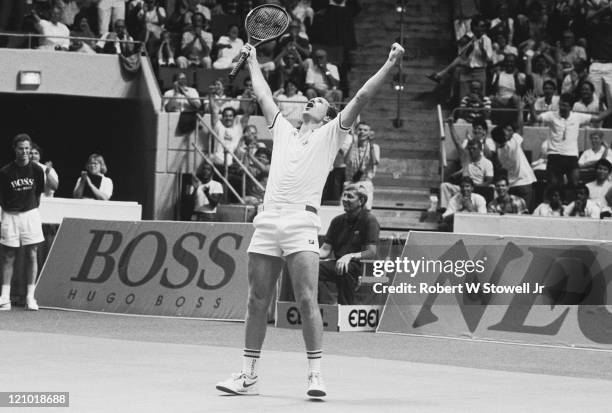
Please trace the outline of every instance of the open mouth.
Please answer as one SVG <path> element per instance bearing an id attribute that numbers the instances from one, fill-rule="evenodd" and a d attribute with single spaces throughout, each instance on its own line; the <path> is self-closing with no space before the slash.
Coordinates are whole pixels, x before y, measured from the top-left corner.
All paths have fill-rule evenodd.
<path id="1" fill-rule="evenodd" d="M 305 110 L 309 110 L 310 109 L 314 106 L 314 102 L 310 101 L 306 104 Z"/>

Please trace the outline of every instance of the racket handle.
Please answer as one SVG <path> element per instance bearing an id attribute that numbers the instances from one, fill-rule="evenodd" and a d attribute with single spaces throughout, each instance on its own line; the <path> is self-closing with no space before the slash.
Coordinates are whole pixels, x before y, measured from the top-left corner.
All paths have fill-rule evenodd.
<path id="1" fill-rule="evenodd" d="M 234 80 L 237 75 L 241 70 L 244 66 L 248 57 L 248 54 L 243 52 L 240 57 L 238 61 L 231 71 L 228 76 L 230 80 Z"/>

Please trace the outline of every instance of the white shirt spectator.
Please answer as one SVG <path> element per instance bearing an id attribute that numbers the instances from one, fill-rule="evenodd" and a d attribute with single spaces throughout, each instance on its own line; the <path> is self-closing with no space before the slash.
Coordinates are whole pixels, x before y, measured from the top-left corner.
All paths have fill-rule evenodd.
<path id="1" fill-rule="evenodd" d="M 240 122 L 240 118 L 236 117 L 232 126 L 228 128 L 224 126 L 220 120 L 214 125 L 214 131 L 217 135 L 223 141 L 229 152 L 225 156 L 225 160 L 228 166 L 232 165 L 233 161 L 231 154 L 235 151 L 239 144 L 243 133 L 243 128 Z M 214 145 L 215 149 L 212 156 L 214 163 L 220 165 L 224 163 L 224 148 L 219 142 L 215 140 Z"/>
<path id="2" fill-rule="evenodd" d="M 228 36 L 221 36 L 216 44 L 224 45 L 228 45 L 232 47 L 228 48 L 223 48 L 219 49 L 218 56 L 217 60 L 213 64 L 214 69 L 224 69 L 231 68 L 233 59 L 240 54 L 241 50 L 244 45 L 242 39 L 238 38 L 232 41 Z"/>
<path id="3" fill-rule="evenodd" d="M 581 155 L 578 162 L 580 167 L 584 167 L 587 163 L 595 162 L 602 159 L 607 148 L 602 145 L 598 151 L 594 152 L 592 148 L 586 149 Z M 612 155 L 608 149 L 608 152 L 605 159 L 612 162 Z"/>
<path id="4" fill-rule="evenodd" d="M 483 48 L 486 52 L 486 56 L 493 56 L 492 40 L 484 33 L 480 39 L 475 40 L 474 46 L 472 51 L 468 57 L 469 61 L 469 68 L 484 68 L 488 65 L 488 61 L 485 56 L 480 47 L 482 41 Z"/>
<path id="5" fill-rule="evenodd" d="M 462 175 L 471 177 L 475 185 L 480 185 L 484 183 L 485 177 L 493 177 L 494 171 L 492 162 L 488 159 L 483 156 L 478 161 L 474 162 L 470 162 L 464 165 L 462 169 Z"/>
<path id="6" fill-rule="evenodd" d="M 585 217 L 590 218 L 596 219 L 600 219 L 600 211 L 598 206 L 591 200 L 587 200 L 586 205 L 584 210 L 585 212 Z M 572 202 L 564 208 L 564 215 L 569 217 L 574 207 L 575 203 L 576 202 Z M 581 217 L 576 215 L 573 217 Z"/>
<path id="7" fill-rule="evenodd" d="M 515 133 L 506 143 L 504 147 L 497 149 L 498 158 L 503 167 L 508 171 L 508 179 L 510 187 L 526 185 L 530 185 L 537 180 L 533 171 L 521 147 L 523 139 L 520 135 Z"/>
<path id="8" fill-rule="evenodd" d="M 509 100 L 513 95 L 517 93 L 518 85 L 516 85 L 514 73 L 500 72 L 498 75 L 498 88 L 496 96 L 504 100 Z M 516 77 L 524 85 L 526 77 L 524 73 L 518 73 Z"/>
<path id="9" fill-rule="evenodd" d="M 309 63 L 306 73 L 306 78 L 305 83 L 314 85 L 314 89 L 325 91 L 329 90 L 329 85 L 325 81 L 323 74 L 317 69 L 315 69 L 314 63 Z M 330 74 L 331 77 L 338 81 L 340 80 L 340 78 L 337 66 L 330 63 L 326 63 L 326 69 Z"/>
<path id="10" fill-rule="evenodd" d="M 600 101 L 598 96 L 594 92 L 593 96 L 593 100 L 590 104 L 586 105 L 581 101 L 580 100 L 575 102 L 573 106 L 572 110 L 578 112 L 585 112 L 598 113 L 600 110 Z"/>
<path id="11" fill-rule="evenodd" d="M 534 104 L 535 110 L 539 112 L 550 111 L 558 111 L 559 107 L 559 101 L 560 97 L 557 95 L 553 95 L 551 99 L 551 104 L 546 103 L 545 97 L 541 97 L 537 98 Z"/>
<path id="12" fill-rule="evenodd" d="M 185 86 L 184 88 L 184 92 L 179 92 L 174 88 L 171 89 L 165 92 L 163 96 L 165 98 L 169 98 L 165 106 L 165 112 L 173 112 L 194 111 L 200 107 L 201 103 L 199 99 L 199 94 L 196 89 Z"/>
<path id="13" fill-rule="evenodd" d="M 116 33 L 112 32 L 108 32 L 102 35 L 96 45 L 98 47 L 101 49 L 105 48 L 106 43 L 114 43 L 115 53 L 118 54 L 122 54 L 122 44 L 126 50 L 132 47 L 127 44 L 129 43 L 121 43 L 124 42 L 134 42 L 134 39 L 130 35 L 126 33 L 122 39 L 119 38 Z"/>
<path id="14" fill-rule="evenodd" d="M 537 118 L 538 121 L 547 124 L 551 131 L 550 145 L 548 153 L 567 156 L 578 156 L 578 142 L 579 128 L 584 125 L 587 125 L 592 121 L 593 115 L 571 112 L 567 119 L 561 117 L 558 112 L 549 111 L 541 114 Z"/>
<path id="15" fill-rule="evenodd" d="M 463 210 L 463 205 L 462 201 L 463 197 L 461 193 L 454 196 L 450 199 L 446 210 L 441 217 L 445 218 L 458 212 L 463 212 L 467 213 L 468 211 Z M 477 210 L 476 214 L 477 213 L 481 213 L 486 214 L 487 210 L 486 201 L 484 197 L 478 194 L 472 193 L 471 198 L 472 203 Z"/>
<path id="16" fill-rule="evenodd" d="M 597 181 L 592 181 L 586 184 L 586 185 L 589 190 L 589 200 L 595 203 L 601 212 L 607 212 L 612 211 L 606 199 L 606 195 L 612 187 L 612 182 L 606 180 L 602 185 L 598 185 Z"/>
<path id="17" fill-rule="evenodd" d="M 562 215 L 560 210 L 553 210 L 549 203 L 544 202 L 537 206 L 532 215 L 534 216 L 551 217 L 555 217 L 562 216 Z"/>
<path id="18" fill-rule="evenodd" d="M 223 188 L 222 184 L 214 180 L 212 180 L 207 183 L 199 185 L 196 191 L 195 197 L 194 212 L 211 213 L 216 213 L 217 207 L 211 207 L 210 203 L 204 191 L 205 188 L 209 188 L 209 194 L 223 194 Z"/>
<path id="19" fill-rule="evenodd" d="M 58 46 L 65 50 L 68 50 L 71 41 L 67 38 L 70 36 L 70 32 L 67 26 L 60 22 L 55 23 L 42 19 L 38 23 L 40 27 L 41 33 L 44 37 L 40 39 L 39 49 L 54 50 Z M 60 36 L 65 38 L 52 37 L 54 36 Z"/>

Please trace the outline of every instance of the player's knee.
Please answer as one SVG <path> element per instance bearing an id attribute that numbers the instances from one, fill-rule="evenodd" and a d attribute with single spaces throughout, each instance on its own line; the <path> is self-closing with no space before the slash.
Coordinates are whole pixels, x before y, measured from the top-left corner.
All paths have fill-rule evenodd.
<path id="1" fill-rule="evenodd" d="M 4 262 L 4 263 L 9 264 L 13 264 L 13 263 L 15 259 L 16 251 L 13 249 L 4 247 L 2 253 L 2 258 Z"/>
<path id="2" fill-rule="evenodd" d="M 314 291 L 308 291 L 303 293 L 296 297 L 296 301 L 300 309 L 302 317 L 309 318 L 313 316 L 314 314 L 318 312 L 317 297 Z"/>
<path id="3" fill-rule="evenodd" d="M 266 295 L 262 294 L 257 294 L 253 292 L 250 292 L 248 302 L 248 311 L 251 313 L 266 312 L 268 307 L 268 299 Z"/>

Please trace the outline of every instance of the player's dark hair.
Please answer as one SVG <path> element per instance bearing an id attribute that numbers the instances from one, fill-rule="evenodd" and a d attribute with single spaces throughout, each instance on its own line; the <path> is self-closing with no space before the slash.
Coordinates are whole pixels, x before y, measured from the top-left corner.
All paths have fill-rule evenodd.
<path id="1" fill-rule="evenodd" d="M 31 142 L 29 143 L 32 144 L 32 140 L 28 134 L 24 133 L 19 133 L 21 134 L 16 135 L 13 140 L 13 148 L 16 148 L 19 143 L 25 141 Z"/>

